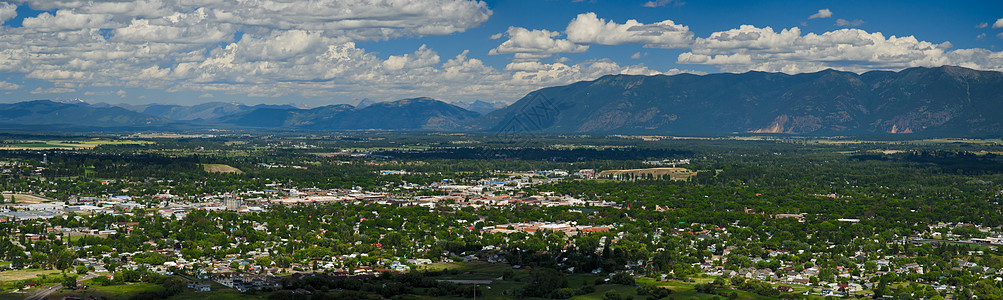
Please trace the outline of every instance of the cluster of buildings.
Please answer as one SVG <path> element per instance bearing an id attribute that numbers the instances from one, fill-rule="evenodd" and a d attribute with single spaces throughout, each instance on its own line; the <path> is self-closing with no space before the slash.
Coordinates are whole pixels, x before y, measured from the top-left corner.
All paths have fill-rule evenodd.
<path id="1" fill-rule="evenodd" d="M 535 222 L 533 223 L 514 223 L 497 225 L 482 230 L 487 233 L 501 233 L 506 234 L 518 232 L 534 233 L 538 231 L 561 232 L 571 236 L 580 233 L 607 232 L 614 226 L 595 226 L 579 225 L 568 223 Z"/>

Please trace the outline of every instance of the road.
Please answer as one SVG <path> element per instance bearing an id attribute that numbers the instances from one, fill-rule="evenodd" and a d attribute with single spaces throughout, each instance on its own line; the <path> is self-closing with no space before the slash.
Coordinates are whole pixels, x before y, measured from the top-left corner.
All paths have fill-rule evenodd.
<path id="1" fill-rule="evenodd" d="M 40 291 L 34 295 L 24 299 L 27 300 L 40 300 L 44 299 L 51 294 L 56 291 L 62 288 L 63 286 L 61 283 L 56 285 Z M 93 278 L 98 276 L 98 274 L 92 273 L 88 273 L 87 275 L 77 280 L 81 281 Z"/>

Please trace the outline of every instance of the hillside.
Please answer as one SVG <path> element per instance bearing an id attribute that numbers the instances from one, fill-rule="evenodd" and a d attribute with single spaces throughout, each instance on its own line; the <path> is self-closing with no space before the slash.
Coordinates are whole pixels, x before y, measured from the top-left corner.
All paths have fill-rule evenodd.
<path id="1" fill-rule="evenodd" d="M 533 122 L 533 128 L 548 132 L 673 134 L 707 134 L 758 133 L 836 135 L 902 134 L 909 133 L 950 136 L 977 136 L 1003 134 L 1003 73 L 945 66 L 937 68 L 912 68 L 897 72 L 871 72 L 860 74 L 830 70 L 796 75 L 758 72 L 731 74 L 652 76 L 612 75 L 595 80 L 542 89 L 532 93 L 508 107 L 488 114 L 470 128 L 478 130 L 502 130 L 508 120 L 522 118 L 527 108 L 546 107 L 554 113 Z"/>
<path id="2" fill-rule="evenodd" d="M 376 103 L 360 108 L 345 104 L 326 106 L 310 109 L 291 109 L 261 108 L 219 119 L 220 123 L 251 127 L 263 127 L 277 129 L 340 130 L 457 130 L 461 124 L 474 121 L 480 114 L 447 103 L 429 98 L 414 98 Z"/>
<path id="3" fill-rule="evenodd" d="M 94 107 L 83 104 L 75 104 L 59 103 L 47 100 L 37 100 L 6 104 L 0 104 L 0 127 L 7 128 L 17 128 L 67 130 L 98 129 L 149 128 L 170 125 L 171 121 L 166 119 L 135 112 L 118 107 Z"/>

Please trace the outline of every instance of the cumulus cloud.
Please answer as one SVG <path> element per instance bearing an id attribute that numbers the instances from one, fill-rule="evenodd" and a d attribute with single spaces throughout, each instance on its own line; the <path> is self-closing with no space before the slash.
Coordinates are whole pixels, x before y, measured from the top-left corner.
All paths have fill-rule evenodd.
<path id="1" fill-rule="evenodd" d="M 857 19 L 850 21 L 843 19 L 839 19 L 835 22 L 837 26 L 846 27 L 853 27 L 858 26 L 864 23 L 864 21 L 859 19 Z"/>
<path id="2" fill-rule="evenodd" d="M 117 26 L 111 22 L 111 16 L 100 14 L 79 14 L 69 10 L 58 10 L 54 15 L 47 12 L 44 12 L 35 17 L 25 18 L 22 23 L 24 27 L 32 30 L 45 32 L 50 31 L 54 32 L 79 29 L 94 28 L 103 28 Z"/>
<path id="3" fill-rule="evenodd" d="M 590 44 L 613 45 L 632 43 L 643 44 L 647 47 L 658 48 L 686 48 L 692 40 L 694 35 L 687 26 L 676 24 L 670 20 L 666 20 L 656 23 L 644 24 L 632 19 L 622 24 L 615 23 L 614 21 L 598 18 L 596 14 L 591 12 L 579 15 L 569 23 L 565 31 L 569 41 L 580 44 Z"/>
<path id="4" fill-rule="evenodd" d="M 298 30 L 321 31 L 332 36 L 341 36 L 359 40 L 377 40 L 405 36 L 440 35 L 464 31 L 486 21 L 492 13 L 483 1 L 453 0 L 410 1 L 404 0 L 367 1 L 359 0 L 350 1 L 340 0 L 297 1 L 263 0 L 250 2 L 240 1 L 197 1 L 175 0 L 115 1 L 43 0 L 28 0 L 33 8 L 44 10 L 60 9 L 88 15 L 115 15 L 116 19 L 124 21 L 139 17 L 153 19 L 201 9 L 212 16 L 214 22 L 264 30 Z"/>
<path id="5" fill-rule="evenodd" d="M 295 93 L 313 96 L 387 89 L 387 94 L 412 93 L 416 90 L 449 91 L 445 82 L 472 81 L 473 74 L 460 73 L 489 71 L 500 81 L 504 73 L 485 66 L 477 59 L 457 58 L 442 64 L 436 52 L 424 45 L 412 53 L 381 57 L 355 46 L 356 41 L 375 41 L 407 36 L 443 35 L 465 31 L 486 21 L 493 14 L 485 2 L 476 0 L 431 0 L 425 1 L 391 0 L 376 1 L 354 0 L 281 1 L 277 0 L 238 1 L 142 0 L 131 1 L 25 0 L 18 4 L 46 11 L 34 17 L 25 18 L 21 27 L 7 27 L 0 31 L 0 73 L 21 73 L 27 78 L 51 82 L 56 87 L 34 89 L 31 93 L 66 93 L 87 87 L 139 87 L 172 91 L 217 92 L 256 96 L 280 96 Z M 4 2 L 0 6 L 0 18 L 6 20 L 16 16 L 16 5 Z M 509 91 L 523 89 L 509 84 Z M 123 91 L 106 95 L 126 96 Z M 4 84 L 4 88 L 13 88 L 16 84 Z"/>
<path id="6" fill-rule="evenodd" d="M 547 57 L 557 53 L 578 53 L 587 51 L 590 46 L 584 45 L 579 45 L 565 39 L 555 39 L 560 33 L 547 30 L 531 30 L 519 27 L 511 27 L 505 32 L 509 39 L 501 44 L 497 47 L 489 51 L 489 55 L 510 54 L 515 54 L 516 59 L 533 59 Z"/>
<path id="7" fill-rule="evenodd" d="M 992 26 L 992 28 L 1003 28 L 1003 18 L 999 18 L 1001 19 L 997 19 Z"/>
<path id="8" fill-rule="evenodd" d="M 986 22 L 982 22 L 984 23 L 980 23 L 975 26 L 975 28 L 984 28 L 988 27 L 988 23 Z"/>
<path id="9" fill-rule="evenodd" d="M 19 89 L 23 86 L 21 85 L 4 81 L 0 81 L 0 90 L 15 90 Z"/>
<path id="10" fill-rule="evenodd" d="M 880 32 L 871 33 L 858 29 L 843 29 L 819 34 L 811 33 L 803 34 L 799 28 L 784 29 L 778 32 L 769 27 L 761 28 L 749 25 L 744 25 L 739 28 L 713 33 L 705 38 L 697 38 L 690 52 L 684 52 L 677 57 L 677 63 L 713 65 L 727 72 L 741 72 L 753 70 L 791 73 L 812 72 L 830 68 L 858 72 L 874 70 L 898 70 L 909 67 L 955 65 L 979 69 L 1003 70 L 1003 52 L 994 52 L 983 49 L 963 49 L 951 50 L 952 46 L 949 42 L 935 43 L 917 40 L 914 36 L 886 37 Z"/>
<path id="11" fill-rule="evenodd" d="M 4 23 L 4 22 L 17 16 L 16 10 L 17 6 L 13 4 L 9 3 L 0 3 L 0 24 Z"/>
<path id="12" fill-rule="evenodd" d="M 832 16 L 832 12 L 827 8 L 826 9 L 822 9 L 818 10 L 818 12 L 810 16 L 809 17 L 808 19 L 824 18 L 828 18 Z"/>
<path id="13" fill-rule="evenodd" d="M 385 69 L 394 71 L 404 69 L 414 69 L 432 66 L 439 63 L 440 58 L 437 53 L 427 48 L 426 45 L 422 45 L 415 53 L 398 56 L 391 56 L 386 60 L 381 63 Z"/>
<path id="14" fill-rule="evenodd" d="M 149 42 L 195 44 L 207 44 L 230 41 L 238 27 L 232 24 L 215 22 L 210 12 L 203 8 L 187 13 L 176 13 L 166 17 L 157 19 L 134 19 L 123 27 L 115 29 L 112 33 L 111 41 L 134 42 Z"/>

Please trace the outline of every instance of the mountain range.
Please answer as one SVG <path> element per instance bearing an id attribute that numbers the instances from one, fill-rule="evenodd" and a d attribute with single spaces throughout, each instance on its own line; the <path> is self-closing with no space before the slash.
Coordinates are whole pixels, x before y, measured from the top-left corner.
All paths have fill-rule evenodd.
<path id="1" fill-rule="evenodd" d="M 1003 133 L 1003 73 L 945 66 L 934 68 L 910 68 L 898 72 L 876 71 L 859 74 L 831 70 L 793 75 L 778 73 L 750 72 L 738 74 L 651 76 L 614 75 L 568 85 L 541 89 L 530 94 L 506 108 L 488 114 L 472 130 L 505 130 L 505 120 L 524 118 L 528 111 L 554 112 L 534 122 L 521 122 L 536 124 L 531 129 L 553 132 L 668 134 L 710 134 L 759 133 L 826 135 L 916 134 L 946 136 L 991 136 Z"/>
<path id="2" fill-rule="evenodd" d="M 497 103 L 478 101 L 470 104 L 448 103 L 428 98 L 415 98 L 384 102 L 361 101 L 357 106 L 342 104 L 305 109 L 287 105 L 246 105 L 214 102 L 190 106 L 172 105 L 117 105 L 55 102 L 40 100 L 0 105 L 0 128 L 50 128 L 56 130 L 166 130 L 174 128 L 245 128 L 263 130 L 303 130 L 322 131 L 355 130 L 494 131 L 510 132 L 533 131 L 560 133 L 610 133 L 673 135 L 714 135 L 751 133 L 809 135 L 871 135 L 904 134 L 947 137 L 998 136 L 1003 132 L 1003 73 L 950 66 L 933 68 L 910 68 L 898 72 L 876 71 L 859 74 L 830 70 L 795 75 L 759 72 L 696 75 L 690 74 L 645 76 L 629 75 L 610 75 L 594 80 L 540 89 L 505 107 Z"/>

